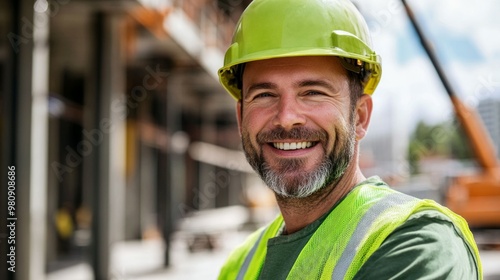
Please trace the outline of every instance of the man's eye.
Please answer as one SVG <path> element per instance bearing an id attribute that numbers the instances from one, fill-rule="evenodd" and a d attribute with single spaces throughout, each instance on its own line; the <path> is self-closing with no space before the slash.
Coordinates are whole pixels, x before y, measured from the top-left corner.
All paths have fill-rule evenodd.
<path id="1" fill-rule="evenodd" d="M 318 91 L 310 90 L 311 91 L 307 91 L 306 94 L 307 95 L 324 95 L 323 93 Z"/>
<path id="2" fill-rule="evenodd" d="M 272 96 L 271 94 L 267 92 L 263 92 L 263 93 L 256 94 L 254 97 L 254 99 L 267 97 L 271 97 Z"/>

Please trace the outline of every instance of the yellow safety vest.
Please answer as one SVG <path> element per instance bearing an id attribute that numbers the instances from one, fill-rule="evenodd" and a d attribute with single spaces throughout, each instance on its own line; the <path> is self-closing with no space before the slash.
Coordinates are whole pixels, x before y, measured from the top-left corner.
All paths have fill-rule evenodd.
<path id="1" fill-rule="evenodd" d="M 300 253 L 288 275 L 287 279 L 352 279 L 361 267 L 391 233 L 408 219 L 411 215 L 424 210 L 436 210 L 444 214 L 453 224 L 473 254 L 478 267 L 478 274 L 477 279 L 482 279 L 482 269 L 478 250 L 472 235 L 465 220 L 447 208 L 431 200 L 421 200 L 393 190 L 384 184 L 373 184 L 367 183 L 356 187 L 336 206 L 311 237 Z M 284 223 L 281 214 L 270 224 L 253 233 L 242 245 L 233 252 L 222 269 L 219 276 L 219 280 L 234 279 L 250 280 L 258 279 L 265 259 L 267 248 L 267 241 L 276 236 Z M 335 240 L 335 242 L 325 242 L 325 240 Z"/>

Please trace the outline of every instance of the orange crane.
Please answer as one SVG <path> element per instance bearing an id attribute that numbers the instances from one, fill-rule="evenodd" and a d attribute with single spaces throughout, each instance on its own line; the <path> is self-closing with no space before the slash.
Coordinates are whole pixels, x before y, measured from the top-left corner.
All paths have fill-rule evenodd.
<path id="1" fill-rule="evenodd" d="M 435 69 L 450 99 L 457 117 L 468 139 L 480 170 L 476 174 L 468 175 L 460 175 L 452 178 L 447 188 L 445 197 L 445 205 L 452 210 L 466 219 L 470 227 L 475 228 L 500 228 L 500 164 L 496 154 L 495 147 L 481 119 L 475 110 L 469 107 L 459 99 L 440 64 L 436 55 L 431 45 L 425 36 L 417 22 L 412 11 L 406 2 L 406 0 L 402 0 L 404 7 L 420 41 Z"/>

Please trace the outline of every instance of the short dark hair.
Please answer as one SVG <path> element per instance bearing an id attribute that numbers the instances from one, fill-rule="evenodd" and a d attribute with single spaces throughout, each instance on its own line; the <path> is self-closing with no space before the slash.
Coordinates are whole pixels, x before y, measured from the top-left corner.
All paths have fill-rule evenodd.
<path id="1" fill-rule="evenodd" d="M 356 107 L 356 104 L 358 100 L 364 93 L 363 82 L 364 78 L 362 74 L 353 72 L 348 70 L 347 69 L 347 74 L 349 86 L 350 94 L 351 111 L 354 111 Z"/>

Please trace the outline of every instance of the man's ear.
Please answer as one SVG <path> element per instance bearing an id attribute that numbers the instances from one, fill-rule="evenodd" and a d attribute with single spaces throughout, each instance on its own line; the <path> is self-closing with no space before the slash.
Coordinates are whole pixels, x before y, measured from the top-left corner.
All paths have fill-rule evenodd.
<path id="1" fill-rule="evenodd" d="M 241 137 L 242 131 L 242 103 L 241 99 L 237 101 L 236 106 L 236 110 L 238 126 L 239 132 Z"/>
<path id="2" fill-rule="evenodd" d="M 358 141 L 364 138 L 367 132 L 370 121 L 372 111 L 373 103 L 371 95 L 364 94 L 357 100 L 356 111 L 356 138 Z"/>

